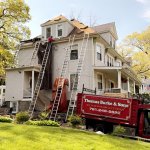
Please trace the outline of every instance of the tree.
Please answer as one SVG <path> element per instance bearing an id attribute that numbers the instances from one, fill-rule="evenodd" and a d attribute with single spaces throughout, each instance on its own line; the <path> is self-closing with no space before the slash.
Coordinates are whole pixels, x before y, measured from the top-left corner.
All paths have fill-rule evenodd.
<path id="1" fill-rule="evenodd" d="M 150 77 L 150 27 L 147 28 L 147 29 L 140 33 L 138 33 L 136 32 L 126 37 L 126 38 L 123 42 L 118 48 L 118 52 L 125 58 L 129 56 L 132 57 L 132 67 L 135 72 L 141 77 L 142 76 L 146 76 Z"/>
<path id="2" fill-rule="evenodd" d="M 17 43 L 21 40 L 23 40 L 29 38 L 30 32 L 29 28 L 25 26 L 25 23 L 29 21 L 30 19 L 29 11 L 29 7 L 27 6 L 23 0 L 1 0 L 0 5 L 0 46 L 1 46 L 5 49 L 14 49 Z"/>
<path id="3" fill-rule="evenodd" d="M 28 39 L 30 35 L 30 31 L 28 27 L 24 24 L 29 21 L 31 17 L 30 18 L 29 12 L 29 8 L 25 2 L 23 1 L 25 0 L 1 0 L 0 3 L 0 75 L 4 75 L 4 68 L 9 67 L 12 65 L 13 61 L 13 56 L 11 52 L 12 50 L 16 50 L 16 45 L 22 40 Z"/>
<path id="4" fill-rule="evenodd" d="M 0 47 L 0 76 L 3 76 L 5 73 L 5 68 L 10 67 L 12 66 L 14 62 L 13 56 L 14 55 L 7 50 L 4 50 L 4 49 Z"/>

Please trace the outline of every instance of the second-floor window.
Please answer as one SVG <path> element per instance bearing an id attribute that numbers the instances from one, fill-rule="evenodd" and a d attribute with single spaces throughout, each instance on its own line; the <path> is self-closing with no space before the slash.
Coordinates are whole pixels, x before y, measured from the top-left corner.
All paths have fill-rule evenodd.
<path id="1" fill-rule="evenodd" d="M 62 24 L 61 24 L 57 26 L 57 37 L 61 37 L 62 35 Z"/>
<path id="2" fill-rule="evenodd" d="M 76 44 L 71 46 L 70 60 L 74 60 L 78 59 L 78 45 Z"/>
<path id="3" fill-rule="evenodd" d="M 107 66 L 114 66 L 114 61 L 113 57 L 112 57 L 108 55 L 107 56 Z"/>
<path id="4" fill-rule="evenodd" d="M 100 45 L 96 45 L 96 50 L 97 60 L 103 61 L 102 60 L 102 53 L 101 46 Z"/>
<path id="5" fill-rule="evenodd" d="M 46 38 L 49 38 L 51 35 L 51 27 L 47 27 L 49 28 L 46 28 Z"/>

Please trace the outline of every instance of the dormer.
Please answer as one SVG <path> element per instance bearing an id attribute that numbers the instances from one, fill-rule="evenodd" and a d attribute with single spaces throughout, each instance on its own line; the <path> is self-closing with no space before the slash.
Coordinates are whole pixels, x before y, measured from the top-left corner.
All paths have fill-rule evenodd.
<path id="1" fill-rule="evenodd" d="M 96 26 L 93 27 L 94 30 L 101 35 L 101 37 L 105 39 L 109 45 L 115 49 L 116 44 L 116 40 L 118 39 L 115 23 L 113 22 L 111 23 L 109 23 Z"/>
<path id="2" fill-rule="evenodd" d="M 74 29 L 74 26 L 70 23 L 68 19 L 61 15 L 57 17 L 42 24 L 41 25 L 42 31 L 42 35 L 44 39 L 47 39 L 48 37 L 53 36 L 53 38 L 59 38 L 68 36 L 70 32 Z"/>

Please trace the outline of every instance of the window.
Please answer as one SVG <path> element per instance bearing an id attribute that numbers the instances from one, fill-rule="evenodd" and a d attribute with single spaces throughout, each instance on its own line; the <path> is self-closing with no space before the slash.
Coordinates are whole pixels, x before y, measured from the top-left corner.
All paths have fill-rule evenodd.
<path id="1" fill-rule="evenodd" d="M 102 85 L 102 75 L 98 74 L 97 77 L 98 90 L 102 90 L 103 86 Z"/>
<path id="2" fill-rule="evenodd" d="M 70 90 L 71 90 L 77 90 L 78 80 L 78 75 L 76 74 L 70 74 Z M 73 88 L 74 88 L 75 89 L 73 89 Z"/>
<path id="3" fill-rule="evenodd" d="M 18 102 L 14 101 L 15 102 L 10 102 L 10 108 L 12 108 L 12 112 L 14 113 L 18 112 Z"/>
<path id="4" fill-rule="evenodd" d="M 60 37 L 62 36 L 62 24 L 61 24 L 57 26 L 57 36 Z"/>
<path id="5" fill-rule="evenodd" d="M 102 61 L 102 57 L 101 46 L 100 45 L 96 45 L 96 47 L 97 59 L 98 60 Z"/>
<path id="6" fill-rule="evenodd" d="M 46 38 L 49 38 L 51 35 L 51 28 L 49 27 L 47 28 L 46 29 Z"/>
<path id="7" fill-rule="evenodd" d="M 114 66 L 114 61 L 113 57 L 112 57 L 108 55 L 107 56 L 107 66 Z"/>
<path id="8" fill-rule="evenodd" d="M 74 60 L 78 59 L 78 45 L 76 44 L 77 45 L 72 45 L 71 50 L 70 56 L 70 60 Z"/>

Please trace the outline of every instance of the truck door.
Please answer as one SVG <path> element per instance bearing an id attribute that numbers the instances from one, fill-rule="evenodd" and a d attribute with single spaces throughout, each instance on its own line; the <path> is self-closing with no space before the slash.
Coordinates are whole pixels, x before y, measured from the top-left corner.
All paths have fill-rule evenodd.
<path id="1" fill-rule="evenodd" d="M 144 113 L 144 135 L 146 136 L 150 136 L 150 110 L 145 110 Z"/>

